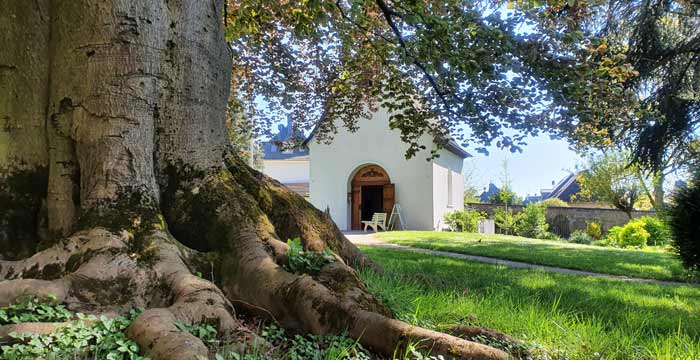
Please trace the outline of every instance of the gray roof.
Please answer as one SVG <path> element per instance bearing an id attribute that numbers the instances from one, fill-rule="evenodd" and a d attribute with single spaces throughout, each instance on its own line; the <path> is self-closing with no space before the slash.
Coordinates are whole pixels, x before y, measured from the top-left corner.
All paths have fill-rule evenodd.
<path id="1" fill-rule="evenodd" d="M 292 137 L 303 138 L 303 132 L 293 130 L 291 117 L 288 117 L 286 126 L 281 124 L 278 127 L 279 132 L 270 140 L 262 143 L 261 145 L 263 153 L 263 160 L 308 160 L 309 150 L 305 147 L 299 147 L 288 150 L 281 151 L 277 143 L 284 142 L 290 140 Z"/>
<path id="2" fill-rule="evenodd" d="M 554 187 L 550 192 L 542 192 L 543 199 L 558 198 L 565 201 L 570 201 L 572 195 L 577 194 L 580 190 L 580 186 L 577 181 L 578 175 L 580 174 L 580 170 L 569 174 L 558 183 Z"/>

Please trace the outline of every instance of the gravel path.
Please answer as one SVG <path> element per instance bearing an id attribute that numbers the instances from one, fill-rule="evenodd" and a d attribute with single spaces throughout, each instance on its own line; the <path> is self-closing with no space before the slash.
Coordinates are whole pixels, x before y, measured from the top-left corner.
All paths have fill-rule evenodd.
<path id="1" fill-rule="evenodd" d="M 504 266 L 513 268 L 536 269 L 564 274 L 583 276 L 589 276 L 633 282 L 648 283 L 661 285 L 684 286 L 700 286 L 700 284 L 694 284 L 683 282 L 658 280 L 632 277 L 577 270 L 565 268 L 520 262 L 495 258 L 442 251 L 419 248 L 385 242 L 377 238 L 374 233 L 356 232 L 346 232 L 345 235 L 353 244 L 368 246 L 409 251 L 420 253 L 437 255 Z"/>

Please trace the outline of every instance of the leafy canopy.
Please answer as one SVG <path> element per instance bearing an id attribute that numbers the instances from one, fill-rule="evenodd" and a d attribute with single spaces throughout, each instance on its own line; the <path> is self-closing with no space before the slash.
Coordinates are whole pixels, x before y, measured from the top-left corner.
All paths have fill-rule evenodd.
<path id="1" fill-rule="evenodd" d="M 523 145 L 526 136 L 538 134 L 544 129 L 555 135 L 582 134 L 578 127 L 612 120 L 631 121 L 633 114 L 619 105 L 635 99 L 623 84 L 638 73 L 628 64 L 622 49 L 610 48 L 604 39 L 589 37 L 577 27 L 589 14 L 579 1 L 548 1 L 544 3 L 510 3 L 515 10 L 508 10 L 504 3 L 487 1 L 438 0 L 302 0 L 298 1 L 238 0 L 229 2 L 226 15 L 227 37 L 233 50 L 235 99 L 242 104 L 254 104 L 251 116 L 266 124 L 285 112 L 292 113 L 298 127 L 310 128 L 320 121 L 316 135 L 317 141 L 328 141 L 340 125 L 355 130 L 359 120 L 381 106 L 391 111 L 390 127 L 399 130 L 403 141 L 409 145 L 406 156 L 413 156 L 423 147 L 418 139 L 427 134 L 441 143 L 450 137 L 475 145 L 477 151 L 486 151 L 484 145 L 494 144 L 516 151 Z"/>
<path id="2" fill-rule="evenodd" d="M 698 166 L 700 155 L 700 2 L 684 0 L 598 0 L 594 1 L 573 1 L 585 9 L 586 14 L 574 27 L 588 36 L 605 39 L 606 47 L 626 62 L 634 70 L 634 76 L 620 80 L 621 89 L 634 95 L 630 100 L 616 104 L 617 112 L 611 112 L 609 117 L 584 117 L 569 119 L 571 123 L 569 134 L 577 145 L 584 148 L 615 147 L 634 150 L 632 160 L 646 170 L 664 175 L 674 171 L 692 169 Z"/>

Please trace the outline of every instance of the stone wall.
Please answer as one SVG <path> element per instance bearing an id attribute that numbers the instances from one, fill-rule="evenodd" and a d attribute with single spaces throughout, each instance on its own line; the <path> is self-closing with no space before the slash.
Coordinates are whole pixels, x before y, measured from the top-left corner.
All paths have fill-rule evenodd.
<path id="1" fill-rule="evenodd" d="M 594 221 L 600 223 L 604 232 L 614 226 L 621 226 L 627 223 L 629 219 L 626 213 L 617 209 L 599 208 L 573 207 L 547 207 L 547 221 L 550 227 L 550 231 L 562 237 L 568 237 L 570 233 L 576 230 L 585 230 L 587 223 Z M 476 203 L 467 203 L 464 208 L 472 208 L 486 213 L 492 218 L 494 209 L 504 206 L 503 205 Z M 655 212 L 651 211 L 634 211 L 631 216 L 635 218 L 643 216 L 656 216 Z M 508 206 L 513 209 L 514 213 L 521 212 L 524 207 L 520 205 Z"/>

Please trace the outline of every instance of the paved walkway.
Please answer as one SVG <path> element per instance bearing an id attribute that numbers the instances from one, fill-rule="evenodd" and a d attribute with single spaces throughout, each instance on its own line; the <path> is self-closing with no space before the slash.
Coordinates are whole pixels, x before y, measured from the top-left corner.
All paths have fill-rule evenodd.
<path id="1" fill-rule="evenodd" d="M 504 266 L 513 268 L 536 269 L 564 274 L 583 276 L 589 276 L 626 281 L 666 285 L 700 286 L 700 284 L 694 284 L 683 282 L 658 280 L 632 277 L 577 270 L 565 268 L 527 263 L 488 257 L 419 248 L 385 242 L 379 239 L 372 233 L 358 232 L 354 231 L 345 233 L 346 236 L 353 244 L 407 251 L 444 256 L 449 257 Z"/>

